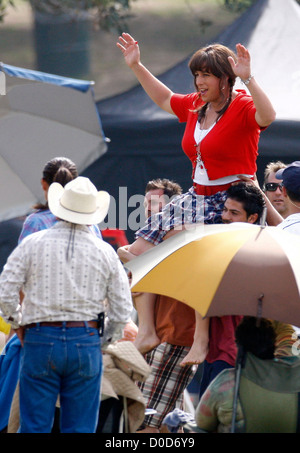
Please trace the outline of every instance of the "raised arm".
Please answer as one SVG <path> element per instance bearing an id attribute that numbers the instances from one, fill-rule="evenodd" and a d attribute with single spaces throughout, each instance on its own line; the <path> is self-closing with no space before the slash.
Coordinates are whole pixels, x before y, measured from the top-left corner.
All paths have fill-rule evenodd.
<path id="1" fill-rule="evenodd" d="M 123 33 L 116 45 L 122 51 L 126 63 L 133 72 L 141 85 L 150 98 L 163 110 L 169 113 L 174 114 L 171 107 L 170 102 L 173 92 L 165 85 L 156 78 L 140 61 L 140 52 L 138 44 L 131 35 L 127 33 Z"/>
<path id="2" fill-rule="evenodd" d="M 259 85 L 255 79 L 254 74 L 252 77 L 251 70 L 251 61 L 249 52 L 242 44 L 237 44 L 236 47 L 237 58 L 237 62 L 234 62 L 233 58 L 229 57 L 230 62 L 233 70 L 236 76 L 240 77 L 242 81 L 249 81 L 247 87 L 252 97 L 254 104 L 256 108 L 256 113 L 255 117 L 257 122 L 261 127 L 265 127 L 269 125 L 274 121 L 276 117 L 276 113 L 268 97 Z"/>

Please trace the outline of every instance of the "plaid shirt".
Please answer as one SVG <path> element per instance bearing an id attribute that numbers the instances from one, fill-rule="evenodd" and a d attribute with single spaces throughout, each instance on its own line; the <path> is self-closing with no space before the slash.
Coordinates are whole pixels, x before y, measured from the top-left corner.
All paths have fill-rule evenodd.
<path id="1" fill-rule="evenodd" d="M 192 186 L 189 191 L 181 195 L 175 197 L 164 207 L 162 211 L 148 218 L 146 226 L 137 231 L 136 238 L 140 237 L 156 245 L 162 241 L 167 232 L 173 229 L 181 230 L 183 225 L 199 223 L 211 224 L 222 223 L 221 215 L 226 197 L 226 191 L 221 191 L 209 196 L 197 195 Z"/>

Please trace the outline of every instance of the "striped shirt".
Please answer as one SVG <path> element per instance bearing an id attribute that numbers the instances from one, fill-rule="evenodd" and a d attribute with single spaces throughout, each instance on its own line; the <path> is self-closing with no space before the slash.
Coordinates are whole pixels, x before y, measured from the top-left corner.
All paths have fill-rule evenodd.
<path id="1" fill-rule="evenodd" d="M 84 321 L 96 319 L 100 312 L 105 311 L 110 321 L 124 323 L 129 320 L 132 310 L 132 302 L 127 275 L 115 251 L 109 244 L 93 235 L 87 226 L 76 225 L 75 234 L 72 240 L 70 223 L 59 221 L 51 228 L 30 235 L 19 244 L 9 257 L 0 277 L 0 307 L 3 317 L 10 318 L 10 322 L 14 328 L 34 322 L 75 320 Z M 19 292 L 22 288 L 25 295 L 21 308 L 19 304 Z M 68 246 L 71 256 L 67 259 L 67 252 Z"/>

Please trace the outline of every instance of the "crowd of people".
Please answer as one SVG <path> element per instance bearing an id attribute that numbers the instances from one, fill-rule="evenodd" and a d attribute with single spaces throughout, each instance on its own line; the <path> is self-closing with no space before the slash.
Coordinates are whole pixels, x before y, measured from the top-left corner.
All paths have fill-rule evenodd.
<path id="1" fill-rule="evenodd" d="M 130 278 L 122 265 L 183 230 L 190 224 L 211 224 L 241 222 L 274 226 L 295 234 L 300 234 L 300 161 L 289 164 L 271 162 L 266 168 L 262 188 L 256 178 L 259 136 L 274 120 L 276 115 L 272 104 L 251 71 L 251 59 L 248 50 L 241 44 L 236 44 L 236 52 L 220 44 L 214 44 L 198 50 L 190 59 L 189 65 L 196 91 L 186 95 L 174 93 L 154 76 L 141 62 L 138 42 L 129 33 L 123 33 L 117 44 L 124 56 L 124 60 L 151 99 L 162 109 L 186 123 L 182 146 L 193 167 L 191 186 L 185 194 L 177 183 L 164 177 L 147 182 L 145 190 L 145 226 L 138 230 L 133 243 L 116 251 L 103 240 L 98 224 L 107 216 L 110 198 L 108 193 L 97 189 L 89 179 L 78 175 L 76 165 L 66 157 L 51 159 L 44 167 L 41 182 L 46 204 L 35 206 L 34 212 L 25 220 L 18 244 L 8 258 L 0 277 L 0 311 L 5 331 L 19 348 L 14 358 L 17 371 L 9 389 L 10 396 L 0 400 L 0 409 L 8 421 L 11 402 L 15 392 L 19 393 L 20 433 L 52 432 L 57 406 L 60 413 L 60 432 L 96 432 L 101 406 L 102 352 L 107 346 L 125 338 L 126 326 L 135 327 L 131 340 L 150 368 L 150 374 L 144 382 L 136 381 L 149 411 L 136 433 L 159 433 L 167 416 L 183 406 L 186 391 L 200 363 L 203 367 L 195 424 L 204 431 L 223 432 L 230 428 L 228 415 L 232 410 L 235 369 L 239 347 L 263 360 L 292 356 L 296 327 L 273 320 L 255 319 L 233 315 L 203 319 L 199 313 L 178 300 L 162 295 L 130 292 Z M 237 426 L 243 425 L 245 418 L 240 404 L 237 413 Z M 235 90 L 237 76 L 248 90 Z M 137 327 L 133 322 L 134 307 L 137 315 Z M 268 354 L 260 353 L 265 341 Z"/>

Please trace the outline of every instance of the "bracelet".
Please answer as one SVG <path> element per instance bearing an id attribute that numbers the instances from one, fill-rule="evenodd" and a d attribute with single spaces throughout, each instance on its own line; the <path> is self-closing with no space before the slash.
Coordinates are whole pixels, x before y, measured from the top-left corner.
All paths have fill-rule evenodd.
<path id="1" fill-rule="evenodd" d="M 244 80 L 240 78 L 241 82 L 246 85 L 248 85 L 251 80 L 251 79 L 255 76 L 251 75 L 245 80 Z"/>

